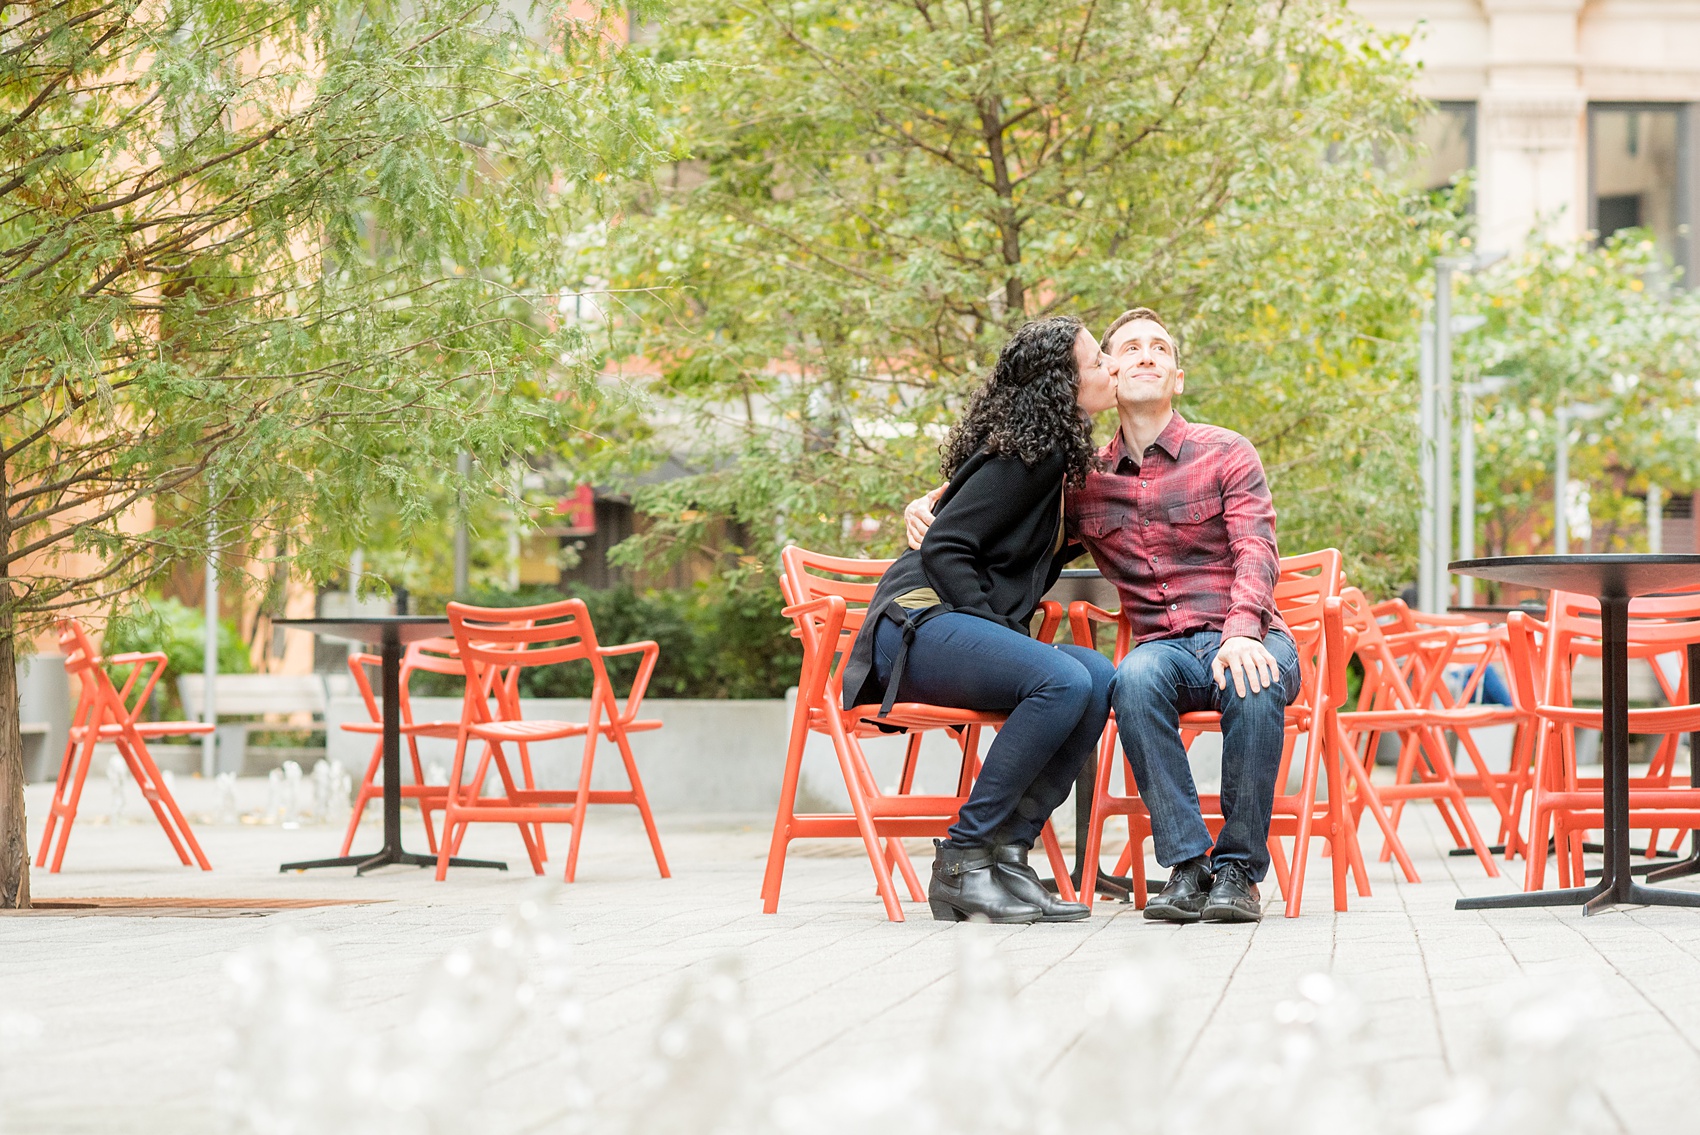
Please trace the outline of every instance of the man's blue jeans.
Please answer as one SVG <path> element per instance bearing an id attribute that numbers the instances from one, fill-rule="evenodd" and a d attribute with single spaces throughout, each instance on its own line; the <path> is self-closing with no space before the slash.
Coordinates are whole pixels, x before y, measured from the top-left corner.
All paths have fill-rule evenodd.
<path id="1" fill-rule="evenodd" d="M 1295 644 L 1284 632 L 1270 631 L 1263 643 L 1278 663 L 1279 684 L 1240 697 L 1229 673 L 1226 690 L 1218 689 L 1210 671 L 1222 638 L 1219 632 L 1202 631 L 1141 644 L 1127 654 L 1116 673 L 1110 696 L 1123 748 L 1150 816 L 1157 860 L 1167 867 L 1209 854 L 1213 870 L 1230 861 L 1240 862 L 1255 880 L 1262 880 L 1269 865 L 1267 842 L 1284 733 L 1284 709 L 1299 693 L 1300 675 Z M 1222 713 L 1222 768 L 1221 801 L 1225 823 L 1214 843 L 1205 824 L 1177 721 L 1182 713 L 1208 711 Z"/>
<path id="2" fill-rule="evenodd" d="M 1101 653 L 1072 645 L 1048 646 L 1009 628 L 972 615 L 952 612 L 936 616 L 920 626 L 910 647 L 897 700 L 988 711 L 1008 711 L 1007 720 L 983 755 L 981 771 L 949 834 L 951 844 L 968 848 L 1008 842 L 1032 848 L 1049 816 L 1066 799 L 1081 768 L 1104 731 L 1115 668 Z M 875 666 L 880 682 L 887 682 L 901 641 L 901 631 L 893 621 L 882 618 L 875 637 Z"/>

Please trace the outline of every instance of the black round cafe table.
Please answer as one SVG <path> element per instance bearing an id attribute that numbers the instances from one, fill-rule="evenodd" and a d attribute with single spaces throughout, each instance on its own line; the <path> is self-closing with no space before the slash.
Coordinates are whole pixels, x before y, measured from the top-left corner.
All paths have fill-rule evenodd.
<path id="1" fill-rule="evenodd" d="M 447 634 L 450 625 L 446 616 L 399 616 L 275 620 L 274 626 L 336 636 L 356 641 L 380 644 L 381 680 L 383 800 L 383 845 L 377 852 L 282 864 L 281 873 L 331 867 L 355 866 L 357 875 L 386 865 L 436 866 L 437 856 L 406 852 L 402 846 L 400 828 L 401 796 L 400 668 L 404 644 Z M 507 869 L 506 862 L 456 857 L 449 859 L 452 866 Z"/>
<path id="2" fill-rule="evenodd" d="M 1588 915 L 1622 904 L 1700 907 L 1700 893 L 1645 886 L 1633 880 L 1629 836 L 1628 740 L 1628 617 L 1631 598 L 1700 588 L 1700 555 L 1587 554 L 1499 557 L 1455 561 L 1448 566 L 1452 572 L 1501 583 L 1591 596 L 1599 599 L 1601 610 L 1604 856 L 1602 878 L 1594 886 L 1458 899 L 1456 909 L 1473 910 L 1581 904 Z"/>

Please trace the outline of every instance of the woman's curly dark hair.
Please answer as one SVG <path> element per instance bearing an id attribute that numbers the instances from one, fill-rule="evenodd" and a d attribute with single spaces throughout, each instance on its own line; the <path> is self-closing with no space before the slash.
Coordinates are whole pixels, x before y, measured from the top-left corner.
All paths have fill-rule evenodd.
<path id="1" fill-rule="evenodd" d="M 1065 457 L 1065 483 L 1080 486 L 1088 473 L 1103 468 L 1093 441 L 1091 419 L 1077 403 L 1079 372 L 1074 350 L 1083 321 L 1069 315 L 1030 321 L 1019 328 L 1001 350 L 989 378 L 972 394 L 968 406 L 941 448 L 941 470 L 947 481 L 982 446 L 995 455 L 1017 457 L 1029 468 L 1059 450 Z"/>

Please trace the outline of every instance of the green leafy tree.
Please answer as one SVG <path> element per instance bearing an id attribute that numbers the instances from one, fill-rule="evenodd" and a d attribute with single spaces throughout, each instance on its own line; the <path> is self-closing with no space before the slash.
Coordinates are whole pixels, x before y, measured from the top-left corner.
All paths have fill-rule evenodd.
<path id="1" fill-rule="evenodd" d="M 423 517 L 432 485 L 454 481 L 455 454 L 468 451 L 498 475 L 512 455 L 543 447 L 580 424 L 571 396 L 588 388 L 586 342 L 560 315 L 560 294 L 577 288 L 561 253 L 594 218 L 604 185 L 639 174 L 655 151 L 656 122 L 648 101 L 658 68 L 620 50 L 623 9 L 542 4 L 521 23 L 498 0 L 48 0 L 0 5 L 0 908 L 29 904 L 15 662 L 16 642 L 70 608 L 95 609 L 214 544 L 277 556 L 280 536 L 314 573 L 342 564 L 376 514 Z"/>
<path id="2" fill-rule="evenodd" d="M 1509 379 L 1503 390 L 1484 400 L 1477 428 L 1478 517 L 1484 554 L 1551 552 L 1556 494 L 1554 471 L 1559 405 L 1597 406 L 1600 416 L 1571 422 L 1570 478 L 1586 488 L 1593 551 L 1642 550 L 1647 486 L 1692 492 L 1700 477 L 1700 294 L 1673 287 L 1671 267 L 1659 257 L 1647 232 L 1619 233 L 1607 243 L 1534 241 L 1520 253 L 1459 287 L 1458 308 L 1486 316 L 1487 323 L 1458 344 L 1459 379 L 1471 382 L 1487 374 Z"/>
<path id="3" fill-rule="evenodd" d="M 1188 385 L 1182 413 L 1244 431 L 1258 446 L 1274 482 L 1284 548 L 1341 545 L 1358 579 L 1374 587 L 1407 571 L 1412 551 L 1414 281 L 1426 256 L 1428 207 L 1406 197 L 1399 173 L 1419 104 L 1398 41 L 1369 34 L 1334 0 L 1255 5 L 1226 0 L 829 3 L 824 0 L 685 0 L 659 30 L 656 56 L 699 64 L 674 113 L 691 159 L 636 196 L 626 220 L 609 234 L 609 274 L 629 300 L 616 316 L 632 350 L 658 367 L 655 447 L 678 452 L 703 472 L 638 493 L 655 524 L 624 552 L 633 559 L 701 546 L 714 516 L 740 520 L 764 554 L 786 542 L 886 554 L 902 538 L 892 510 L 937 480 L 937 443 L 1004 338 L 1024 318 L 1073 312 L 1100 326 L 1129 305 L 1152 305 L 1180 332 Z"/>

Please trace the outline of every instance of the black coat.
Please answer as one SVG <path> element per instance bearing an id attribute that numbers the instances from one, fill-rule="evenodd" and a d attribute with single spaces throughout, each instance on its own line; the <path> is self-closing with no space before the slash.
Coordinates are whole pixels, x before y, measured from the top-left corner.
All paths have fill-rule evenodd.
<path id="1" fill-rule="evenodd" d="M 888 700 L 874 668 L 874 639 L 880 619 L 889 618 L 915 626 L 941 613 L 952 612 L 971 614 L 1028 635 L 1030 619 L 1065 564 L 1081 553 L 1079 545 L 1058 546 L 1065 467 L 1063 455 L 1054 452 L 1029 469 L 1018 458 L 993 456 L 980 449 L 959 468 L 935 508 L 935 519 L 920 548 L 904 553 L 883 576 L 845 666 L 843 687 L 845 708 Z M 926 587 L 938 594 L 938 605 L 907 612 L 892 603 L 896 598 Z"/>

